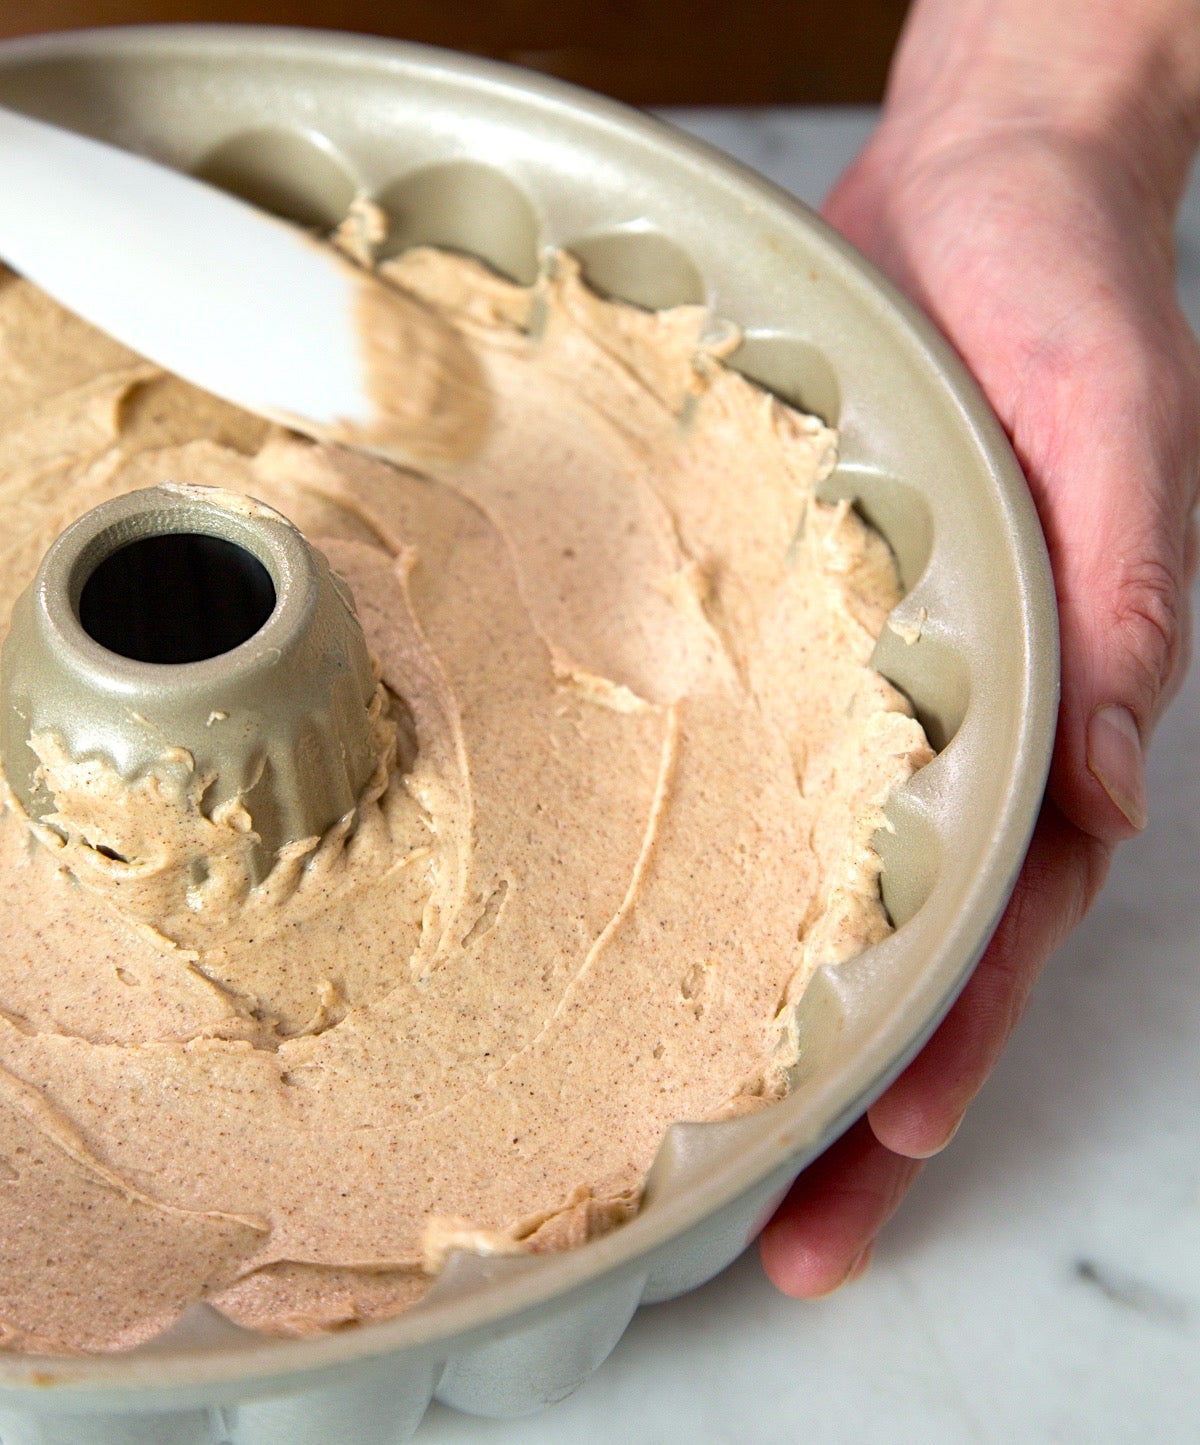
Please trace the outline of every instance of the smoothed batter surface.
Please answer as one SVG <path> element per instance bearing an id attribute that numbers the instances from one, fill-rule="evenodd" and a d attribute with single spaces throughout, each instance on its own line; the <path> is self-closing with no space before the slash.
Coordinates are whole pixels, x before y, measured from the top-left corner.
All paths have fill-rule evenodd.
<path id="1" fill-rule="evenodd" d="M 253 1328 L 296 1334 L 394 1314 L 421 1299 L 451 1250 L 541 1251 L 576 1244 L 629 1218 L 664 1132 L 673 1121 L 727 1118 L 780 1096 L 796 1052 L 790 1012 L 814 966 L 846 957 L 888 932 L 870 840 L 888 793 L 931 755 L 904 699 L 866 664 L 899 588 L 888 548 L 848 509 L 813 498 L 835 461 L 835 436 L 726 369 L 701 307 L 651 314 L 596 298 L 563 255 L 532 290 L 513 286 L 466 259 L 416 250 L 383 268 L 390 280 L 443 313 L 462 337 L 486 405 L 469 451 L 411 470 L 266 426 L 158 371 L 67 315 L 19 278 L 0 276 L 0 620 L 66 523 L 111 496 L 166 480 L 217 486 L 261 499 L 295 521 L 349 583 L 381 675 L 380 764 L 351 833 L 337 830 L 253 889 L 173 758 L 131 788 L 37 740 L 59 807 L 58 832 L 32 828 L 9 797 L 0 827 L 0 1336 L 16 1349 L 106 1351 L 146 1340 L 200 1298 Z M 202 887 L 178 890 L 180 852 L 211 836 L 215 863 Z"/>

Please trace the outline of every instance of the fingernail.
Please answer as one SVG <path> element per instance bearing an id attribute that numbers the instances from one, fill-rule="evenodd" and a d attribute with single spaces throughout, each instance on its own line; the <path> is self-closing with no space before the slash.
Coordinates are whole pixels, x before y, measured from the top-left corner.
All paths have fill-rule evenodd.
<path id="1" fill-rule="evenodd" d="M 1087 728 L 1087 767 L 1131 825 L 1140 831 L 1145 828 L 1148 819 L 1142 744 L 1136 722 L 1131 712 L 1123 706 L 1104 706 L 1094 713 Z"/>
<path id="2" fill-rule="evenodd" d="M 872 1241 L 862 1251 L 852 1265 L 844 1280 L 845 1284 L 853 1283 L 864 1275 L 867 1271 L 871 1262 L 876 1241 Z"/>
<path id="3" fill-rule="evenodd" d="M 949 1129 L 940 1142 L 927 1150 L 919 1153 L 914 1151 L 910 1157 L 922 1159 L 932 1158 L 943 1151 L 950 1145 L 962 1124 L 964 1116 L 960 1115 Z"/>
<path id="4" fill-rule="evenodd" d="M 854 1259 L 844 1275 L 820 1292 L 805 1297 L 815 1300 L 828 1298 L 859 1278 L 865 1273 L 870 1263 L 876 1240 L 871 1240 Z"/>

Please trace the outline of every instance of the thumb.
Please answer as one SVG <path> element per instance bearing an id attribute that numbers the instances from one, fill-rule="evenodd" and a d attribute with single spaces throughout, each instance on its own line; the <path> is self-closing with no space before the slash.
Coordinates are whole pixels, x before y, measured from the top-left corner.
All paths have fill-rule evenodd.
<path id="1" fill-rule="evenodd" d="M 944 150 L 931 164 L 907 168 L 886 123 L 825 201 L 825 217 L 874 258 L 940 324 L 980 382 L 1011 438 L 1031 487 L 1049 547 L 1058 600 L 1062 646 L 1062 696 L 1048 790 L 1069 822 L 1107 846 L 1127 839 L 1146 825 L 1145 751 L 1159 716 L 1182 679 L 1188 640 L 1189 533 L 1200 473 L 1200 351 L 1176 300 L 1171 248 L 1131 191 L 1101 183 L 1077 158 L 1036 140 L 1031 149 L 1003 140 L 984 155 Z"/>
<path id="2" fill-rule="evenodd" d="M 1067 408 L 1073 419 L 1069 476 L 1055 474 L 1053 449 L 1045 473 L 1031 476 L 1050 547 L 1059 601 L 1063 672 L 1058 734 L 1050 778 L 1050 795 L 1069 819 L 1087 834 L 1112 845 L 1147 826 L 1145 754 L 1155 724 L 1182 679 L 1190 634 L 1188 582 L 1196 563 L 1195 525 L 1190 516 L 1195 500 L 1198 448 L 1192 426 L 1179 420 L 1196 409 L 1193 393 L 1185 410 L 1162 420 L 1161 396 L 1138 414 L 1128 393 L 1105 418 Z"/>

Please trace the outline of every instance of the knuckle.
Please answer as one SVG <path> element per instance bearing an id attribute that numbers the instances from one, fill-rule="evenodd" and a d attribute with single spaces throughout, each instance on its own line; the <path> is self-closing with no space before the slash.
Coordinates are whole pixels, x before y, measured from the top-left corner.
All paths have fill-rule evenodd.
<path id="1" fill-rule="evenodd" d="M 1113 616 L 1114 633 L 1135 671 L 1137 683 L 1146 703 L 1152 706 L 1166 689 L 1181 663 L 1187 618 L 1188 599 L 1174 568 L 1159 559 L 1145 559 L 1125 574 L 1118 587 Z"/>

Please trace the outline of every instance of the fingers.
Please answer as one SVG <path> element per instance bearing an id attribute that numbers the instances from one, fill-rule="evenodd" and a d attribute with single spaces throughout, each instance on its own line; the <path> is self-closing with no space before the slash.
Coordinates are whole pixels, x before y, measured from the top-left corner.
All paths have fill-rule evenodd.
<path id="1" fill-rule="evenodd" d="M 1051 802 L 1044 807 L 1017 888 L 981 961 L 954 1006 L 920 1054 L 869 1110 L 868 1119 L 878 1141 L 895 1153 L 921 1159 L 940 1151 L 952 1138 L 967 1107 L 992 1070 L 1024 1010 L 1030 992 L 1046 959 L 1083 917 L 1105 876 L 1112 850 L 1073 827 Z"/>
<path id="2" fill-rule="evenodd" d="M 777 1288 L 792 1297 L 813 1299 L 829 1293 L 866 1270 L 875 1236 L 892 1214 L 921 1167 L 918 1161 L 897 1156 L 877 1142 L 865 1119 L 858 1122 L 822 1156 L 801 1174 L 760 1238 L 760 1253 L 766 1274 Z"/>
<path id="3" fill-rule="evenodd" d="M 941 1149 L 953 1135 L 969 1103 L 994 1066 L 1023 1011 L 1034 982 L 1047 957 L 1083 916 L 1103 882 L 1112 849 L 1078 830 L 1050 802 L 1044 807 L 1018 886 L 993 939 L 959 999 L 921 1053 L 853 1128 L 801 1175 L 761 1237 L 760 1250 L 766 1274 L 781 1291 L 798 1298 L 818 1298 L 865 1270 L 872 1242 L 916 1176 L 922 1160 Z"/>

